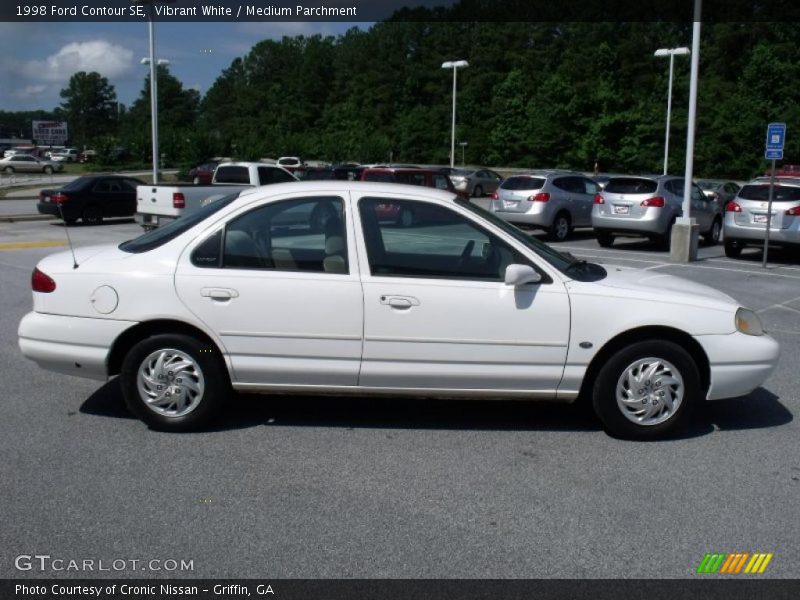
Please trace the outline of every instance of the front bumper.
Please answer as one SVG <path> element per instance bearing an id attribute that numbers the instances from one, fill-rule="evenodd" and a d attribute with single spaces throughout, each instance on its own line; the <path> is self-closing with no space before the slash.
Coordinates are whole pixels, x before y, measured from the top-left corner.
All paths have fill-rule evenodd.
<path id="1" fill-rule="evenodd" d="M 712 400 L 737 397 L 748 394 L 763 383 L 770 375 L 778 364 L 780 349 L 778 342 L 768 335 L 752 336 L 736 332 L 728 335 L 708 335 L 694 336 L 708 357 L 710 365 L 710 384 L 706 399 Z"/>
<path id="2" fill-rule="evenodd" d="M 107 366 L 107 358 L 114 341 L 127 329 L 136 324 L 130 321 L 74 317 L 33 312 L 29 312 L 21 321 L 18 330 L 18 341 L 20 350 L 25 357 L 31 359 L 44 369 L 75 376 L 104 381 L 108 379 Z"/>

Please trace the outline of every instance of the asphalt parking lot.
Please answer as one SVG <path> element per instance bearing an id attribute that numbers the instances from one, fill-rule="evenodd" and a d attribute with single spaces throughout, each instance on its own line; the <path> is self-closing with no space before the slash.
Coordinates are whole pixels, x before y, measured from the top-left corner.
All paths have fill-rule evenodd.
<path id="1" fill-rule="evenodd" d="M 705 552 L 770 552 L 775 554 L 764 577 L 794 578 L 800 570 L 800 478 L 798 360 L 800 353 L 800 266 L 791 255 L 771 250 L 769 268 L 761 269 L 761 252 L 748 248 L 740 260 L 726 259 L 721 246 L 701 248 L 698 263 L 671 265 L 668 254 L 636 239 L 620 239 L 612 249 L 600 249 L 589 231 L 577 231 L 572 239 L 556 246 L 588 260 L 675 274 L 716 287 L 756 310 L 783 350 L 778 368 L 763 386 L 745 398 L 703 404 L 689 429 L 677 439 L 646 443 L 610 439 L 590 416 L 571 406 L 495 402 L 237 396 L 226 417 L 214 431 L 182 435 L 152 432 L 126 412 L 116 381 L 105 384 L 45 372 L 21 356 L 16 346 L 16 324 L 30 308 L 30 272 L 41 256 L 67 248 L 64 227 L 53 221 L 0 223 L 1 370 L 5 393 L 0 408 L 0 475 L 5 491 L 0 508 L 0 577 L 144 577 L 405 578 L 677 578 L 692 577 Z M 14 565 L 16 555 L 37 553 L 65 559 L 192 560 L 192 570 L 138 572 L 138 567 L 111 573 L 18 571 Z M 96 227 L 74 226 L 69 231 L 76 245 L 128 239 L 141 231 L 131 220 Z"/>

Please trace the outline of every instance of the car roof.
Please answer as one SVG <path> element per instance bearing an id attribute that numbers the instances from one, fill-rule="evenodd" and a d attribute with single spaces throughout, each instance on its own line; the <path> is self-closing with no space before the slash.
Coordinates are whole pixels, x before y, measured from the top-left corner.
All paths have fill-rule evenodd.
<path id="1" fill-rule="evenodd" d="M 436 169 L 421 168 L 415 167 L 368 167 L 365 171 L 374 172 L 388 172 L 395 173 L 399 172 L 406 173 L 421 173 L 426 174 L 430 173 L 440 175 L 448 175 Z"/>
<path id="2" fill-rule="evenodd" d="M 452 192 L 431 187 L 384 182 L 349 181 L 341 180 L 313 180 L 281 183 L 251 188 L 242 191 L 234 204 L 242 200 L 252 201 L 256 197 L 266 197 L 294 193 L 299 191 L 313 193 L 318 192 L 345 193 L 349 192 L 383 194 L 406 194 L 410 197 L 426 197 L 449 201 L 456 199 L 457 195 Z"/>

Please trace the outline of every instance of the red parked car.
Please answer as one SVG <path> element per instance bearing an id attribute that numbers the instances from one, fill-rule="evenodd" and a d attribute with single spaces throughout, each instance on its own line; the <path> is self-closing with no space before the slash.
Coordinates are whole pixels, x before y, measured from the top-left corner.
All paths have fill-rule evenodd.
<path id="1" fill-rule="evenodd" d="M 214 173 L 216 168 L 220 163 L 220 161 L 211 160 L 196 166 L 189 171 L 189 176 L 193 184 L 198 185 L 211 185 Z"/>
<path id="2" fill-rule="evenodd" d="M 413 168 L 374 167 L 365 169 L 361 176 L 361 181 L 389 182 L 430 187 L 448 191 L 465 198 L 469 198 L 468 194 L 456 190 L 448 176 L 442 172 L 429 169 Z M 375 210 L 376 217 L 382 221 L 393 221 L 402 226 L 408 226 L 414 223 L 416 216 L 408 211 L 401 211 L 396 203 L 376 205 Z"/>

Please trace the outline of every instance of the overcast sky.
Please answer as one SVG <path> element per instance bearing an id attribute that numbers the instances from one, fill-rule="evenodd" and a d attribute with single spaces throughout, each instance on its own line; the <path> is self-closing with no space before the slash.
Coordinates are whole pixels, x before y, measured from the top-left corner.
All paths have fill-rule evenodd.
<path id="1" fill-rule="evenodd" d="M 9 111 L 42 109 L 51 110 L 61 103 L 59 93 L 67 84 L 72 74 L 79 71 L 96 71 L 106 77 L 115 88 L 120 102 L 130 105 L 143 88 L 147 67 L 140 64 L 141 58 L 149 56 L 147 22 L 87 23 L 16 23 L 0 22 L 0 109 Z M 156 57 L 170 60 L 170 70 L 186 87 L 195 88 L 203 95 L 233 59 L 248 52 L 255 43 L 265 39 L 279 39 L 284 36 L 321 34 L 338 35 L 355 26 L 368 29 L 369 23 L 314 22 L 166 23 L 160 22 L 155 25 Z"/>

